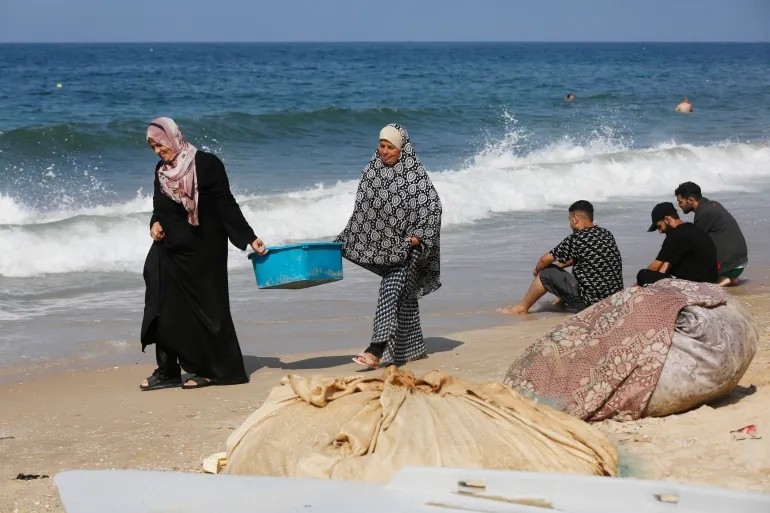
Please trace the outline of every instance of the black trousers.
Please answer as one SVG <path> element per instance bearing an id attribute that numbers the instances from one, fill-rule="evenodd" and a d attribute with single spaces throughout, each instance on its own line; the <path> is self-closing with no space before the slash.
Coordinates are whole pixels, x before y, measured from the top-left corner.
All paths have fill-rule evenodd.
<path id="1" fill-rule="evenodd" d="M 639 286 L 643 286 L 651 284 L 663 279 L 673 277 L 669 274 L 660 272 L 647 269 L 643 269 L 638 272 L 637 276 L 636 281 Z"/>
<path id="2" fill-rule="evenodd" d="M 155 344 L 157 366 L 166 378 L 175 378 L 181 376 L 181 369 L 178 360 L 178 354 L 164 350 L 159 344 Z"/>

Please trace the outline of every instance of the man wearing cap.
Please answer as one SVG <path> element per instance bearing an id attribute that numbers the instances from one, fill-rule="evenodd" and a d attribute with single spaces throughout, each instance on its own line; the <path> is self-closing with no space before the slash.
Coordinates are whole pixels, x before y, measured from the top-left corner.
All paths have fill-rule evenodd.
<path id="1" fill-rule="evenodd" d="M 684 182 L 678 186 L 674 193 L 680 208 L 686 214 L 694 212 L 694 225 L 700 228 L 712 238 L 717 249 L 719 284 L 724 286 L 737 284 L 738 278 L 742 273 L 748 261 L 746 241 L 736 220 L 719 202 L 710 200 L 702 196 L 700 187 L 692 182 Z"/>
<path id="2" fill-rule="evenodd" d="M 641 286 L 653 283 L 664 278 L 676 278 L 699 282 L 706 282 L 713 283 L 717 281 L 717 257 L 716 248 L 712 240 L 703 230 L 692 224 L 681 220 L 673 204 L 669 202 L 664 202 L 656 205 L 652 211 L 651 216 L 652 223 L 647 232 L 657 231 L 666 236 L 659 253 L 647 269 L 640 270 L 637 275 L 637 284 Z"/>

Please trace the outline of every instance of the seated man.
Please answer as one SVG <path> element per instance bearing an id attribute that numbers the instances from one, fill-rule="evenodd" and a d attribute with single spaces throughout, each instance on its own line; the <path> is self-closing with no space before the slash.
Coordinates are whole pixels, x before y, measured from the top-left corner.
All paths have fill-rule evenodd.
<path id="1" fill-rule="evenodd" d="M 702 230 L 691 223 L 682 221 L 672 203 L 664 202 L 656 205 L 651 213 L 652 223 L 648 231 L 655 231 L 667 235 L 655 260 L 645 269 L 640 270 L 637 275 L 637 284 L 641 286 L 653 283 L 661 279 L 673 277 L 690 281 L 714 283 L 717 279 L 717 257 L 716 248 L 710 237 Z"/>
<path id="2" fill-rule="evenodd" d="M 523 299 L 514 306 L 497 310 L 504 313 L 527 313 L 534 303 L 547 292 L 554 294 L 562 301 L 579 310 L 599 301 L 623 289 L 622 266 L 621 256 L 613 235 L 607 230 L 593 224 L 594 207 L 588 201 L 582 200 L 576 202 L 569 207 L 569 224 L 573 232 L 553 249 L 540 258 L 533 271 L 535 277 Z M 573 273 L 566 272 L 563 268 L 573 266 Z"/>
<path id="3" fill-rule="evenodd" d="M 695 212 L 694 225 L 700 228 L 711 237 L 716 247 L 719 265 L 718 270 L 720 285 L 724 286 L 737 284 L 738 278 L 745 268 L 748 261 L 746 241 L 736 220 L 719 202 L 709 200 L 702 196 L 700 187 L 692 182 L 681 183 L 675 191 L 675 195 L 679 206 L 685 214 Z"/>

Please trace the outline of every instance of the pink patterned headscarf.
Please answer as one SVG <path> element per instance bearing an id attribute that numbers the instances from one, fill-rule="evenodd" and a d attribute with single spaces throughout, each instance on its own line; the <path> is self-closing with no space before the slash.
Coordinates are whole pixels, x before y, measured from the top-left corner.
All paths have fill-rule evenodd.
<path id="1" fill-rule="evenodd" d="M 181 203 L 188 213 L 188 223 L 194 226 L 198 226 L 198 183 L 195 162 L 196 148 L 185 140 L 178 126 L 172 119 L 165 117 L 160 117 L 151 121 L 147 129 L 147 137 L 172 150 L 176 155 L 170 163 L 164 161 L 157 171 L 162 192 L 177 203 Z"/>

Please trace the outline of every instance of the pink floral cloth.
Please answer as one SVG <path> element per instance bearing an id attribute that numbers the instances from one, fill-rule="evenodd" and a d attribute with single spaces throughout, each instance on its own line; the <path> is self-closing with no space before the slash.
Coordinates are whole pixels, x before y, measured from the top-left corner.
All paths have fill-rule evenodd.
<path id="1" fill-rule="evenodd" d="M 676 320 L 682 308 L 692 305 L 712 307 L 726 303 L 724 291 L 717 285 L 674 279 L 665 279 L 646 287 L 632 287 L 621 291 L 595 304 L 572 317 L 527 348 L 522 356 L 510 366 L 503 382 L 527 395 L 586 421 L 598 421 L 610 418 L 636 419 L 642 416 L 656 385 L 670 348 Z"/>
<path id="2" fill-rule="evenodd" d="M 195 159 L 197 148 L 185 140 L 184 136 L 174 120 L 164 117 L 152 119 L 147 129 L 147 137 L 172 150 L 176 156 L 169 162 L 163 162 L 158 169 L 158 176 L 162 192 L 177 203 L 181 203 L 188 213 L 188 223 L 194 226 L 198 226 L 198 200 L 199 196 L 197 174 Z"/>

